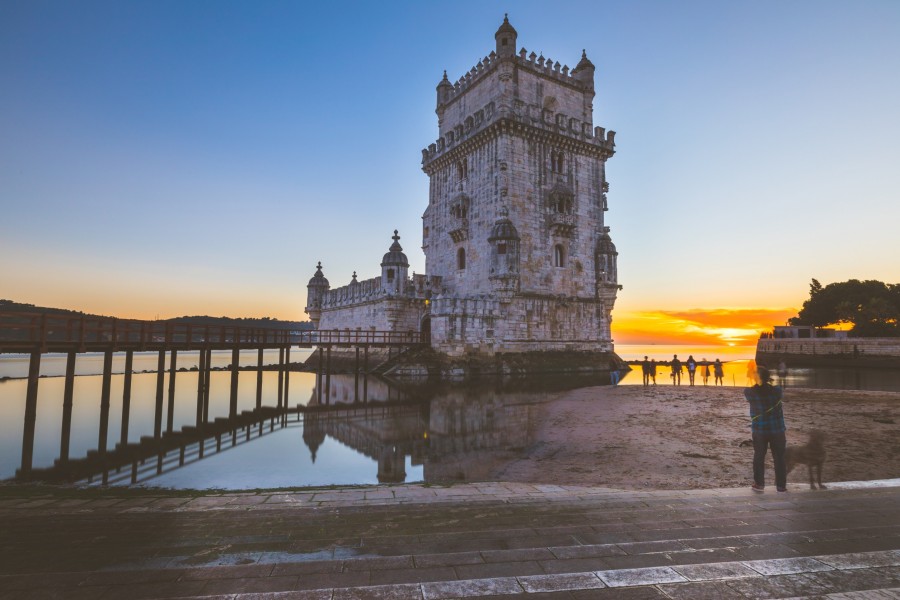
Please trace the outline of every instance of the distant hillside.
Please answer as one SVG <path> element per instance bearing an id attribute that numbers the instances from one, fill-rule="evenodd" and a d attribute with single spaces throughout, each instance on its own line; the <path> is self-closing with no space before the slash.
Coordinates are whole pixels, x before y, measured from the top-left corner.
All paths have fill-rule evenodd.
<path id="1" fill-rule="evenodd" d="M 270 329 L 283 329 L 310 330 L 314 329 L 312 323 L 305 321 L 290 321 L 277 319 L 269 317 L 255 318 L 240 318 L 201 316 L 183 316 L 162 321 L 193 324 L 198 325 L 252 327 Z M 48 314 L 47 315 L 98 318 L 113 318 L 102 315 L 89 314 L 84 312 L 48 307 L 42 307 L 31 304 L 21 303 L 10 300 L 0 299 L 0 312 L 15 313 Z"/>

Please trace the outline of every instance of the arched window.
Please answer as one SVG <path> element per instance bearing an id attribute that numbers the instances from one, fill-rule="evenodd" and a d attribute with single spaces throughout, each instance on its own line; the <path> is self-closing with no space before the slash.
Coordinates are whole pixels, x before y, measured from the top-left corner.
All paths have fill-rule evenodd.
<path id="1" fill-rule="evenodd" d="M 394 279 L 395 274 L 394 269 L 387 269 L 387 274 L 386 272 L 388 282 L 392 282 Z"/>
<path id="2" fill-rule="evenodd" d="M 464 248 L 459 248 L 457 252 L 457 270 L 464 270 L 466 267 L 466 257 Z"/>
<path id="3" fill-rule="evenodd" d="M 456 165 L 457 171 L 457 175 L 459 180 L 463 180 L 467 178 L 468 173 L 467 164 L 467 159 L 463 159 L 458 161 Z"/>
<path id="4" fill-rule="evenodd" d="M 551 172 L 556 173 L 563 173 L 564 169 L 564 156 L 563 152 L 555 151 L 550 152 L 550 160 Z"/>
<path id="5" fill-rule="evenodd" d="M 565 267 L 565 250 L 562 244 L 557 244 L 554 248 L 554 267 Z"/>

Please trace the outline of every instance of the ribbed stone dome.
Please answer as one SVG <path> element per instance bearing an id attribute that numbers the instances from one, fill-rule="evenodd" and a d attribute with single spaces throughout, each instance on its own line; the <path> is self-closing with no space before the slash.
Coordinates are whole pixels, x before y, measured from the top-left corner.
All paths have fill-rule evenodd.
<path id="1" fill-rule="evenodd" d="M 610 237 L 608 233 L 604 232 L 600 237 L 598 241 L 597 248 L 597 253 L 612 254 L 617 254 L 616 248 Z"/>
<path id="2" fill-rule="evenodd" d="M 396 229 L 392 238 L 394 241 L 389 250 L 384 256 L 380 266 L 399 266 L 408 267 L 409 265 L 406 255 L 402 252 L 402 248 L 399 243 L 400 237 Z"/>
<path id="3" fill-rule="evenodd" d="M 493 226 L 488 241 L 492 242 L 496 240 L 519 240 L 520 238 L 516 227 L 508 217 L 508 208 L 502 207 L 500 211 L 500 217 Z"/>
<path id="4" fill-rule="evenodd" d="M 309 280 L 308 287 L 329 287 L 329 282 L 324 276 L 322 272 L 322 266 L 320 261 L 317 265 L 317 270 L 313 277 Z"/>

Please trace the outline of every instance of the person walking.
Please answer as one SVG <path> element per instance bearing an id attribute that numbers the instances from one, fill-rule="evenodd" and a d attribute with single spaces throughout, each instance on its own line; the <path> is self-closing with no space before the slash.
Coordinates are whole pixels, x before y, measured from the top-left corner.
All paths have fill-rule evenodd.
<path id="1" fill-rule="evenodd" d="M 697 365 L 696 360 L 690 354 L 686 362 L 686 365 L 689 378 L 689 385 L 694 387 L 695 381 L 695 376 Z"/>
<path id="2" fill-rule="evenodd" d="M 671 376 L 673 380 L 673 385 L 680 386 L 681 378 L 683 367 L 681 362 L 675 354 L 670 364 L 671 368 Z"/>
<path id="3" fill-rule="evenodd" d="M 642 370 L 643 380 L 643 384 L 645 387 L 649 386 L 650 376 L 650 363 L 647 356 L 645 355 L 644 359 L 641 364 Z"/>
<path id="4" fill-rule="evenodd" d="M 718 357 L 714 363 L 713 367 L 714 375 L 714 385 L 723 385 L 724 376 L 724 372 L 723 365 Z"/>
<path id="5" fill-rule="evenodd" d="M 650 376 L 654 385 L 656 385 L 657 364 L 655 359 L 651 359 L 650 366 Z"/>
<path id="6" fill-rule="evenodd" d="M 770 448 L 774 464 L 776 488 L 778 492 L 786 492 L 786 467 L 785 463 L 786 429 L 782 407 L 783 392 L 781 387 L 771 385 L 772 379 L 767 368 L 759 367 L 757 371 L 759 383 L 745 389 L 744 394 L 749 404 L 753 445 L 754 449 L 752 491 L 763 492 L 765 487 L 765 460 L 767 452 Z"/>

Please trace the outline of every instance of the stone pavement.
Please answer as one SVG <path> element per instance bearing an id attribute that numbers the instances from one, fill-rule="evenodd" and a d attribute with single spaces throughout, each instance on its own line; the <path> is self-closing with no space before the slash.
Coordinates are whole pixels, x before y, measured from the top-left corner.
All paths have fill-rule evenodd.
<path id="1" fill-rule="evenodd" d="M 0 486 L 0 600 L 47 598 L 115 598 L 352 599 L 438 599 L 480 596 L 492 597 L 649 599 L 678 598 L 830 598 L 835 599 L 900 598 L 900 479 L 880 482 L 835 483 L 826 491 L 810 491 L 794 485 L 788 494 L 734 489 L 635 492 L 598 488 L 491 483 L 442 487 L 422 485 L 244 493 L 192 494 L 154 490 L 73 490 Z"/>

